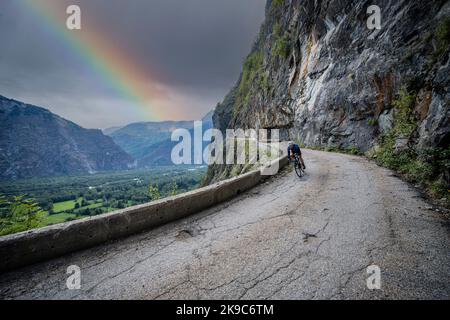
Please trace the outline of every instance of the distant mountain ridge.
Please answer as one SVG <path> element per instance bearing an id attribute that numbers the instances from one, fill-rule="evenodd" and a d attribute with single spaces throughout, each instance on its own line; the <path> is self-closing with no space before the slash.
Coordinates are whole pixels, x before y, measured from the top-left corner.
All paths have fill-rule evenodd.
<path id="1" fill-rule="evenodd" d="M 133 158 L 119 147 L 110 137 L 103 134 L 100 130 L 83 128 L 74 123 L 52 113 L 46 109 L 4 97 L 0 95 L 0 179 L 16 179 L 34 177 L 94 173 L 99 171 L 120 170 L 128 169 L 136 166 Z"/>
<path id="2" fill-rule="evenodd" d="M 102 130 L 103 134 L 108 135 L 109 135 L 118 130 L 122 128 L 123 127 L 117 126 L 108 128 Z"/>
<path id="3" fill-rule="evenodd" d="M 177 129 L 188 129 L 193 137 L 194 121 L 165 121 L 163 122 L 145 122 L 133 123 L 114 131 L 109 134 L 115 142 L 136 159 L 138 167 L 149 167 L 157 165 L 172 165 L 171 154 L 172 148 L 179 142 L 171 142 L 171 136 L 172 132 Z M 203 132 L 213 127 L 212 115 L 214 111 L 212 110 L 201 119 Z M 109 128 L 103 131 L 108 132 Z"/>
<path id="4" fill-rule="evenodd" d="M 193 121 L 164 121 L 162 122 L 142 122 L 132 123 L 115 130 L 113 128 L 105 129 L 104 132 L 112 138 L 117 145 L 136 159 L 145 156 L 145 151 L 152 146 L 170 138 L 173 131 L 179 128 L 189 129 L 193 128 Z"/>

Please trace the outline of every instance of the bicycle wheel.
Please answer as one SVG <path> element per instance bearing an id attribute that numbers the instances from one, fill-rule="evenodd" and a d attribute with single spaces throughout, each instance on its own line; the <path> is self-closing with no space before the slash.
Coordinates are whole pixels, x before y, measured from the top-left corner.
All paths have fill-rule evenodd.
<path id="1" fill-rule="evenodd" d="M 304 176 L 304 171 L 300 163 L 301 162 L 296 162 L 294 166 L 295 167 L 295 171 L 298 177 L 300 177 L 300 178 Z"/>

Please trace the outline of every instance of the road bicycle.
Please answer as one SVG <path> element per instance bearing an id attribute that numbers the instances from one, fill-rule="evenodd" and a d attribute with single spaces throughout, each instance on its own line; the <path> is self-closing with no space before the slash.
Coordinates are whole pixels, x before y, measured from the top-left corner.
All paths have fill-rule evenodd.
<path id="1" fill-rule="evenodd" d="M 297 175 L 297 176 L 301 178 L 302 177 L 305 175 L 305 171 L 302 165 L 300 160 L 299 155 L 295 154 L 294 155 L 294 168 Z"/>

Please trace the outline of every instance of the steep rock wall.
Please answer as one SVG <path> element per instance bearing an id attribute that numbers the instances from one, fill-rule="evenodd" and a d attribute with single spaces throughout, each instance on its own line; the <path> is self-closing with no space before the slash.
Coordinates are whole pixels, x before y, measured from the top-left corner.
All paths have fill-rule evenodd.
<path id="1" fill-rule="evenodd" d="M 376 145 L 380 135 L 392 128 L 394 101 L 401 88 L 414 93 L 414 114 L 419 123 L 412 142 L 419 146 L 446 146 L 449 141 L 449 66 L 448 33 L 450 10 L 450 1 L 412 1 L 282 0 L 268 0 L 266 11 L 266 20 L 250 54 L 243 67 L 243 71 L 236 85 L 217 108 L 214 117 L 215 126 L 219 128 L 281 128 L 284 138 L 295 139 L 308 146 L 330 146 L 344 148 L 354 147 L 366 152 Z M 381 8 L 382 30 L 369 30 L 367 26 L 367 7 L 375 4 Z"/>

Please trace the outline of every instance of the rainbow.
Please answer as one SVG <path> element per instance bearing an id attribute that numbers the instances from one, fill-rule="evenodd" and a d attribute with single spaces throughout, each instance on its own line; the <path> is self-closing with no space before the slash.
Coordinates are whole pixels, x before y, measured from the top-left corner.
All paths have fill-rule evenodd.
<path id="1" fill-rule="evenodd" d="M 69 51 L 79 56 L 101 79 L 105 84 L 142 111 L 143 117 L 147 120 L 162 120 L 174 118 L 178 113 L 171 103 L 168 91 L 158 83 L 156 74 L 144 71 L 140 66 L 134 63 L 132 58 L 124 49 L 117 46 L 109 39 L 107 34 L 99 34 L 90 24 L 89 31 L 83 32 L 83 24 L 81 31 L 71 31 L 66 28 L 66 8 L 62 6 L 61 1 L 49 1 L 27 0 L 18 0 L 19 4 L 38 19 L 47 25 L 47 29 L 60 39 L 65 45 Z"/>

